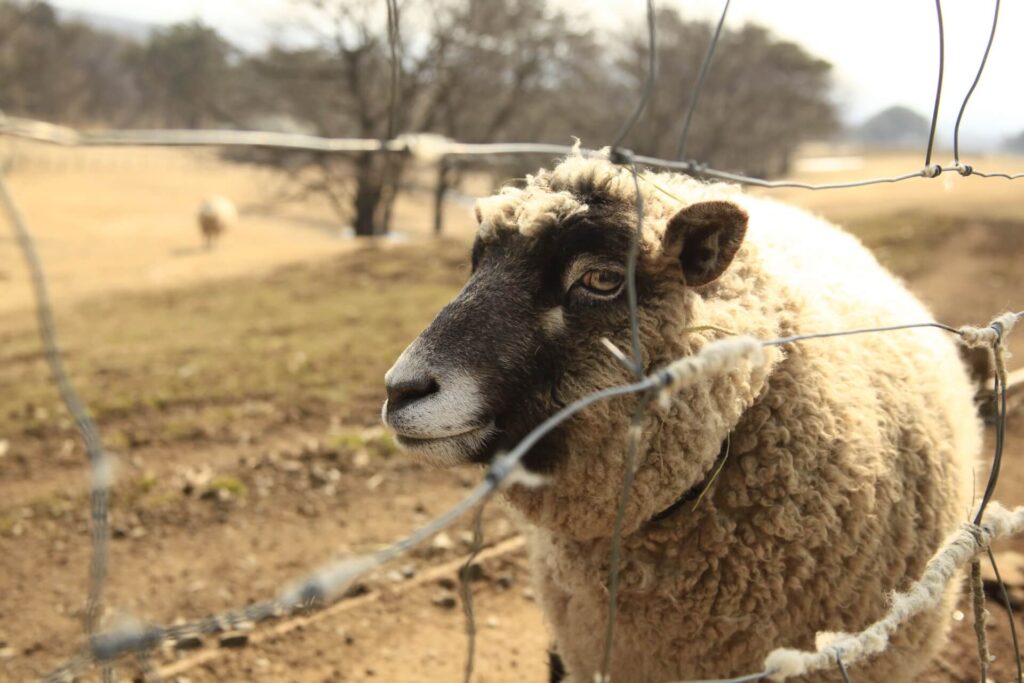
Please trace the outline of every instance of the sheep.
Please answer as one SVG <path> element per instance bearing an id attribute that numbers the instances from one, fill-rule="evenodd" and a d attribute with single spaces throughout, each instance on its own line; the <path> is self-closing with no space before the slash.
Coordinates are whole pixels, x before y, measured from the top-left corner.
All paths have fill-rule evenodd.
<path id="1" fill-rule="evenodd" d="M 200 231 L 207 249 L 212 249 L 216 240 L 227 230 L 232 227 L 237 219 L 237 212 L 233 203 L 228 199 L 222 196 L 212 196 L 207 198 L 201 203 L 198 215 Z"/>
<path id="2" fill-rule="evenodd" d="M 817 632 L 858 631 L 883 615 L 891 592 L 908 587 L 947 533 L 969 517 L 973 465 L 981 447 L 981 427 L 955 343 L 944 332 L 931 328 L 818 340 L 765 349 L 763 364 L 745 363 L 680 391 L 666 404 L 651 403 L 643 419 L 633 486 L 623 520 L 620 591 L 609 673 L 612 682 L 653 682 L 724 677 L 759 671 L 767 653 L 776 647 L 813 648 Z M 475 205 L 479 226 L 472 250 L 472 272 L 466 285 L 388 370 L 382 415 L 403 448 L 424 461 L 446 466 L 489 462 L 558 408 L 595 390 L 635 378 L 600 342 L 604 337 L 628 353 L 631 339 L 624 283 L 627 254 L 636 226 L 636 182 L 628 169 L 578 153 Z M 931 320 L 926 308 L 850 234 L 793 206 L 744 194 L 735 186 L 646 171 L 638 179 L 644 207 L 636 280 L 643 366 L 648 373 L 731 332 L 769 339 L 790 335 Z M 547 486 L 505 488 L 502 497 L 527 534 L 532 575 L 560 662 L 570 682 L 592 681 L 601 667 L 607 612 L 611 536 L 625 473 L 627 435 L 636 397 L 594 404 L 544 438 L 522 461 L 529 470 L 545 475 Z M 941 610 L 911 620 L 884 654 L 852 668 L 855 681 L 910 681 L 944 644 L 957 591 L 949 587 Z"/>

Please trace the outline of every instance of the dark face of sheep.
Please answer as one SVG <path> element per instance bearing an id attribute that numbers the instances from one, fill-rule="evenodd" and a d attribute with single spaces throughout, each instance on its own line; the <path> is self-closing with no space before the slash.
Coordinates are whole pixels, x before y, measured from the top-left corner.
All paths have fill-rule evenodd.
<path id="1" fill-rule="evenodd" d="M 499 450 L 509 448 L 565 401 L 560 390 L 567 373 L 577 378 L 602 337 L 619 340 L 628 337 L 629 316 L 625 292 L 626 260 L 634 230 L 632 206 L 603 205 L 591 198 L 587 210 L 533 236 L 506 229 L 487 239 L 478 236 L 472 250 L 472 275 L 462 291 L 438 314 L 430 326 L 410 345 L 386 375 L 387 396 L 382 415 L 404 447 L 437 463 L 486 462 Z M 697 287 L 714 280 L 728 265 L 741 243 L 747 216 L 733 204 L 726 202 L 703 202 L 680 211 L 668 224 L 663 245 L 677 252 L 676 268 L 658 268 L 656 264 L 640 262 L 637 274 L 638 299 L 641 310 L 649 298 L 664 293 L 657 280 L 668 276 Z M 527 462 L 535 468 L 546 469 L 559 454 L 557 432 L 534 450 Z M 598 356 L 603 366 L 616 363 L 605 351 Z"/>
<path id="2" fill-rule="evenodd" d="M 385 376 L 387 396 L 382 417 L 405 449 L 432 463 L 446 465 L 487 462 L 497 453 L 511 448 L 540 422 L 568 402 L 599 389 L 633 379 L 600 343 L 602 336 L 629 352 L 629 312 L 625 287 L 627 256 L 637 225 L 634 204 L 592 194 L 565 199 L 565 211 L 544 211 L 540 226 L 527 230 L 496 227 L 485 210 L 472 252 L 472 274 L 463 289 L 404 352 Z M 698 202 L 679 211 L 663 225 L 658 245 L 645 244 L 638 262 L 636 283 L 644 343 L 644 361 L 649 369 L 670 359 L 674 350 L 666 344 L 659 320 L 665 307 L 680 306 L 684 285 L 697 288 L 719 277 L 737 252 L 746 228 L 746 214 L 730 202 Z M 532 471 L 550 472 L 572 453 L 575 421 L 571 420 L 545 437 L 523 460 Z"/>

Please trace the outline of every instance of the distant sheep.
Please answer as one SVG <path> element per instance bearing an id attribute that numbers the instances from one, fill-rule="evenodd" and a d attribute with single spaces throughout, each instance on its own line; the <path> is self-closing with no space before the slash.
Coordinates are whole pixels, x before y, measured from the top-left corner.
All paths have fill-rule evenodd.
<path id="1" fill-rule="evenodd" d="M 759 670 L 767 653 L 777 647 L 813 649 L 817 632 L 858 631 L 884 614 L 890 595 L 916 579 L 944 537 L 968 517 L 972 468 L 982 442 L 970 385 L 953 340 L 936 329 L 918 329 L 769 347 L 760 367 L 748 363 L 684 389 L 666 406 L 652 404 L 644 421 L 633 489 L 625 513 L 620 597 L 610 672 L 613 682 L 652 682 L 732 676 Z M 622 349 L 630 349 L 624 266 L 636 219 L 634 180 L 628 169 L 578 155 L 476 204 L 480 225 L 472 253 L 472 274 L 462 291 L 404 353 L 386 375 L 384 418 L 405 448 L 427 461 L 444 464 L 487 463 L 560 407 L 597 389 L 631 381 L 631 376 L 599 341 L 605 336 Z M 738 188 L 667 174 L 644 174 L 640 181 L 645 211 L 637 274 L 641 344 L 647 372 L 695 352 L 726 330 L 768 339 L 794 334 L 927 321 L 930 313 L 852 236 L 794 207 L 742 194 Z M 595 404 L 541 441 L 524 460 L 529 469 L 548 474 L 549 484 L 535 489 L 512 486 L 503 495 L 527 526 L 534 577 L 568 680 L 589 683 L 600 668 L 607 614 L 610 539 L 624 475 L 627 429 L 636 397 Z M 940 649 L 949 627 L 956 587 L 948 588 L 942 610 L 913 619 L 884 654 L 850 671 L 855 681 L 910 681 Z"/>
<path id="2" fill-rule="evenodd" d="M 215 196 L 205 199 L 201 204 L 198 215 L 200 231 L 207 249 L 211 249 L 222 234 L 234 225 L 237 219 L 237 211 L 231 200 L 221 196 Z"/>

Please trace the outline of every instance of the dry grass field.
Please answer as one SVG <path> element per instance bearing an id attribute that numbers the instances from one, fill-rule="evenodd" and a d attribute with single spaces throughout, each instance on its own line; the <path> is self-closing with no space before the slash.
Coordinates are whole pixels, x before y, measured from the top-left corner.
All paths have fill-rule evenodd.
<path id="1" fill-rule="evenodd" d="M 116 457 L 107 624 L 130 618 L 172 623 L 263 598 L 332 556 L 377 548 L 446 509 L 476 480 L 477 471 L 434 471 L 405 459 L 378 425 L 383 373 L 401 350 L 459 288 L 468 271 L 469 210 L 450 206 L 447 238 L 428 237 L 431 208 L 424 196 L 401 201 L 395 222 L 404 239 L 368 244 L 341 238 L 328 206 L 311 203 L 277 206 L 272 202 L 278 181 L 266 171 L 219 161 L 212 153 L 165 150 L 46 151 L 45 161 L 14 168 L 9 184 L 39 242 L 70 372 Z M 89 555 L 86 456 L 48 378 L 34 326 L 27 278 L 7 225 L 0 226 L 0 680 L 27 681 L 59 663 L 78 643 Z M 466 643 L 453 585 L 469 537 L 466 523 L 361 584 L 361 592 L 320 614 L 257 627 L 242 648 L 220 647 L 212 636 L 196 650 L 159 650 L 154 663 L 172 681 L 351 681 L 460 680 Z M 1024 307 L 1024 181 L 953 177 L 834 192 L 774 191 L 776 195 L 839 221 L 857 233 L 949 324 L 982 323 L 1008 306 Z M 544 681 L 548 636 L 529 586 L 525 557 L 512 526 L 497 504 L 486 515 L 487 555 L 473 584 L 479 628 L 477 681 Z M 203 250 L 193 215 L 203 195 L 231 196 L 241 208 L 241 220 L 215 250 Z M 1024 407 L 1010 414 L 1006 465 L 996 498 L 1011 504 L 1024 504 Z M 952 643 L 925 681 L 976 680 L 971 617 L 958 623 Z M 915 156 L 869 158 L 855 168 L 805 174 L 816 181 L 904 172 L 921 164 Z M 1009 681 L 1012 664 L 1003 608 L 992 604 L 993 680 Z M 1022 167 L 1021 160 L 992 159 L 984 167 Z"/>

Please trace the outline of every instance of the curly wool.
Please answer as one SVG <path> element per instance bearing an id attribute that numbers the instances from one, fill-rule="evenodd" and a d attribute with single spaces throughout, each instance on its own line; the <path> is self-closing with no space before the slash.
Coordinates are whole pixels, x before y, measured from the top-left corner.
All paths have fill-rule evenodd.
<path id="1" fill-rule="evenodd" d="M 634 486 L 625 514 L 620 599 L 610 674 L 613 681 L 660 681 L 727 676 L 755 671 L 774 648 L 812 649 L 817 632 L 856 632 L 883 616 L 891 592 L 907 589 L 944 538 L 969 512 L 971 469 L 980 448 L 980 429 L 969 381 L 950 338 L 931 328 L 824 340 L 765 349 L 763 362 L 740 361 L 731 370 L 680 389 L 666 407 L 651 408 L 644 422 Z M 639 186 L 646 206 L 640 268 L 667 275 L 644 302 L 639 317 L 645 366 L 652 368 L 694 353 L 721 335 L 707 328 L 726 329 L 759 338 L 931 320 L 925 308 L 854 238 L 821 219 L 784 204 L 741 194 L 736 188 L 668 174 L 645 174 Z M 591 681 L 602 657 L 611 528 L 625 470 L 625 441 L 633 402 L 621 400 L 594 406 L 566 426 L 568 452 L 551 473 L 551 485 L 531 490 L 513 486 L 504 495 L 528 526 L 534 579 L 571 681 Z M 602 160 L 574 156 L 528 180 L 528 186 L 479 203 L 483 230 L 523 229 L 526 215 L 546 221 L 599 200 L 619 204 L 623 216 L 631 215 L 637 194 L 631 173 Z M 715 282 L 694 290 L 668 275 L 673 257 L 659 251 L 667 220 L 685 205 L 713 199 L 731 200 L 750 214 L 747 238 L 730 268 Z M 856 672 L 864 680 L 908 681 L 944 642 L 955 592 L 949 588 L 938 610 L 920 614 L 890 640 L 888 649 Z M 580 349 L 558 392 L 567 400 L 630 378 L 595 339 L 592 347 Z M 696 509 L 684 508 L 661 520 L 649 521 L 709 473 L 727 435 L 731 444 L 728 462 Z M 627 330 L 610 341 L 628 348 Z"/>

